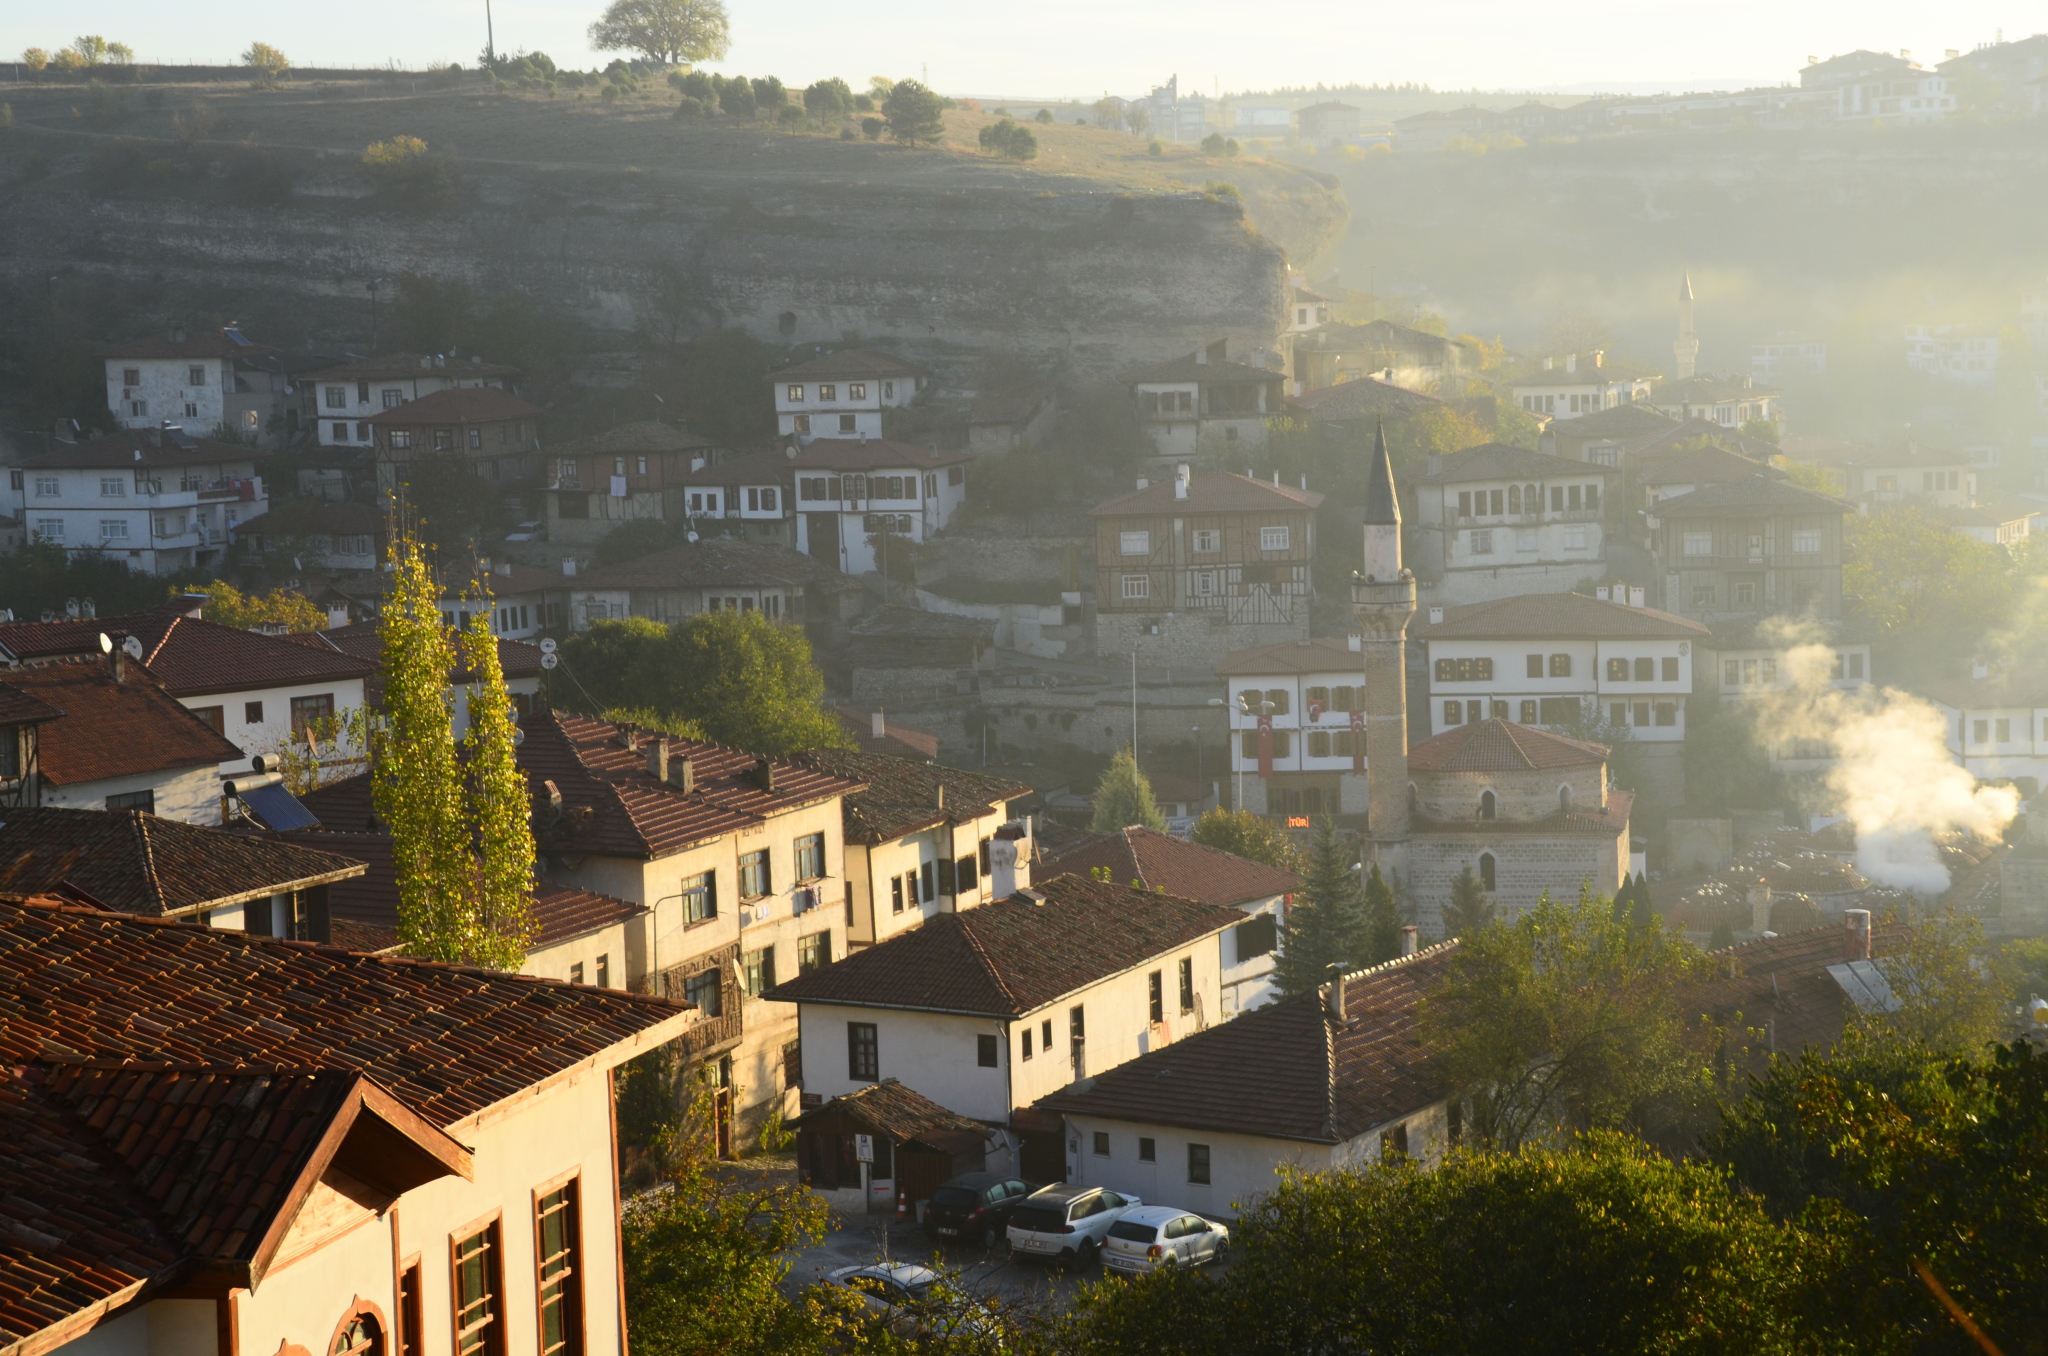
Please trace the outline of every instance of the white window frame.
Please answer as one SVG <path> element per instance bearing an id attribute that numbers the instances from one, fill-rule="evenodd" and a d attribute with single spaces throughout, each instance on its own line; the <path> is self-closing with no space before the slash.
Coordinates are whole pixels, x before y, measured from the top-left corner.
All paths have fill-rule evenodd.
<path id="1" fill-rule="evenodd" d="M 1260 547 L 1262 551 L 1285 551 L 1291 549 L 1291 529 L 1286 526 L 1265 526 L 1260 529 Z"/>
<path id="2" fill-rule="evenodd" d="M 332 410 L 346 410 L 348 406 L 346 385 L 329 385 L 324 388 L 325 408 Z"/>
<path id="3" fill-rule="evenodd" d="M 804 386 L 800 384 L 789 384 L 786 388 L 786 402 L 791 403 L 800 403 L 804 401 Z"/>
<path id="4" fill-rule="evenodd" d="M 1197 597 L 1211 597 L 1216 595 L 1216 572 L 1212 570 L 1196 571 L 1193 578 L 1193 594 Z"/>
<path id="5" fill-rule="evenodd" d="M 1221 529 L 1210 528 L 1208 529 L 1195 529 L 1192 535 L 1192 549 L 1194 553 L 1206 554 L 1221 553 Z"/>
<path id="6" fill-rule="evenodd" d="M 1711 531 L 1701 532 L 1683 532 L 1683 554 L 1688 557 L 1713 555 L 1713 535 Z"/>
<path id="7" fill-rule="evenodd" d="M 125 541 L 129 539 L 129 522 L 125 519 L 99 519 L 100 539 L 104 541 L 115 540 Z"/>
<path id="8" fill-rule="evenodd" d="M 866 400 L 866 383 L 849 383 L 848 390 L 848 399 L 853 400 Z"/>
<path id="9" fill-rule="evenodd" d="M 104 498 L 126 498 L 126 482 L 124 477 L 118 476 L 101 476 L 99 482 L 100 496 Z"/>
<path id="10" fill-rule="evenodd" d="M 1149 599 L 1149 574 L 1126 574 L 1121 577 L 1121 598 L 1126 601 L 1143 601 Z"/>
<path id="11" fill-rule="evenodd" d="M 1150 555 L 1149 530 L 1119 532 L 1120 555 L 1142 557 Z"/>
<path id="12" fill-rule="evenodd" d="M 61 497 L 61 481 L 59 477 L 53 476 L 37 476 L 36 481 L 36 497 Z"/>
<path id="13" fill-rule="evenodd" d="M 1821 549 L 1821 534 L 1818 529 L 1793 531 L 1792 544 L 1794 554 L 1819 554 Z"/>
<path id="14" fill-rule="evenodd" d="M 38 540 L 62 543 L 65 537 L 63 518 L 43 518 L 36 520 L 35 535 Z"/>

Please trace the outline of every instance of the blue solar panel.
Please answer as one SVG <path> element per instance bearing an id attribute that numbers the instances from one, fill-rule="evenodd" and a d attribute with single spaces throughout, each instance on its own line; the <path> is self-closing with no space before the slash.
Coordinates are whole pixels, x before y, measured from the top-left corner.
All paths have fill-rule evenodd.
<path id="1" fill-rule="evenodd" d="M 320 826 L 317 818 L 282 785 L 269 785 L 240 791 L 238 797 L 252 814 L 271 830 L 280 831 Z"/>

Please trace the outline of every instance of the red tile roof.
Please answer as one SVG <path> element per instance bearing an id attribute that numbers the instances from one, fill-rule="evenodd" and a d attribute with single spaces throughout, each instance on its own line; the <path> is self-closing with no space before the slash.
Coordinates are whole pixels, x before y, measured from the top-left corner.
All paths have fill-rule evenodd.
<path id="1" fill-rule="evenodd" d="M 1739 1022 L 1743 1053 L 1751 1069 L 1759 1072 L 1773 1051 L 1794 1057 L 1803 1049 L 1828 1050 L 1842 1037 L 1848 1008 L 1840 986 L 1827 974 L 1827 967 L 1846 960 L 1844 929 L 1840 922 L 1746 942 L 1711 953 L 1715 977 L 1679 993 L 1686 1015 L 1699 1014 L 1732 1028 Z M 1884 955 L 1899 949 L 1907 939 L 1904 927 L 1879 925 L 1873 929 L 1872 954 Z"/>
<path id="2" fill-rule="evenodd" d="M 69 444 L 58 443 L 43 452 L 18 457 L 14 464 L 28 468 L 85 469 L 99 468 L 148 471 L 157 468 L 253 463 L 259 468 L 272 454 L 257 449 L 200 438 L 188 438 L 193 447 L 181 447 L 174 438 L 157 430 L 121 430 Z"/>
<path id="3" fill-rule="evenodd" d="M 359 861 L 261 836 L 189 824 L 134 810 L 112 811 L 46 807 L 8 809 L 0 826 L 0 892 L 27 894 L 51 892 L 67 884 L 113 910 L 150 916 L 183 914 L 345 880 L 363 873 Z"/>
<path id="4" fill-rule="evenodd" d="M 1438 1102 L 1450 1092 L 1440 1061 L 1419 1031 L 1419 1002 L 1443 978 L 1457 952 L 1455 941 L 1354 974 L 1345 979 L 1346 1020 L 1339 1024 L 1329 1016 L 1318 993 L 1283 999 L 1192 1034 L 1038 1101 L 1042 1109 L 1144 1123 L 1325 1144 L 1341 1143 Z"/>
<path id="5" fill-rule="evenodd" d="M 870 470 L 927 469 L 969 462 L 975 458 L 966 452 L 949 452 L 879 439 L 869 440 L 820 438 L 810 441 L 788 465 L 795 471 L 861 472 Z"/>
<path id="6" fill-rule="evenodd" d="M 134 635 L 143 645 L 143 660 L 152 675 L 174 696 L 191 697 L 277 686 L 360 680 L 374 671 L 374 665 L 353 656 L 293 642 L 284 637 L 231 627 L 162 609 L 112 618 L 70 620 L 0 626 L 0 649 L 25 662 L 66 655 L 99 657 L 101 633 L 117 642 Z"/>
<path id="7" fill-rule="evenodd" d="M 1635 792 L 1609 789 L 1605 811 L 1557 813 L 1530 820 L 1499 819 L 1483 821 L 1476 819 L 1457 821 L 1431 820 L 1418 815 L 1411 819 L 1413 834 L 1495 838 L 1513 836 L 1554 837 L 1564 835 L 1583 834 L 1601 837 L 1616 837 L 1627 830 Z"/>
<path id="8" fill-rule="evenodd" d="M 480 362 L 464 359 L 436 366 L 432 355 L 399 352 L 360 359 L 302 374 L 296 379 L 302 383 L 336 380 L 416 379 L 423 377 L 439 380 L 473 380 L 481 378 L 514 378 L 521 375 L 520 369 L 500 364 Z"/>
<path id="9" fill-rule="evenodd" d="M 1407 761 L 1411 771 L 1452 772 L 1498 772 L 1546 769 L 1604 763 L 1610 750 L 1603 745 L 1566 738 L 1541 729 L 1496 718 L 1457 727 L 1412 746 Z"/>
<path id="10" fill-rule="evenodd" d="M 845 781 L 863 784 L 861 789 L 848 793 L 842 805 L 846 840 L 874 845 L 935 825 L 968 823 L 992 813 L 1002 812 L 1007 802 L 1035 795 L 1031 786 L 977 772 L 879 753 L 815 750 L 799 756 L 809 766 Z M 938 805 L 940 787 L 944 788 L 944 807 Z"/>
<path id="11" fill-rule="evenodd" d="M 1307 513 L 1321 505 L 1323 494 L 1224 472 L 1193 472 L 1188 499 L 1176 499 L 1173 479 L 1157 480 L 1145 488 L 1104 503 L 1088 511 L 1091 517 L 1169 516 L 1218 513 Z"/>
<path id="12" fill-rule="evenodd" d="M 935 732 L 891 720 L 884 716 L 884 735 L 878 740 L 873 734 L 873 715 L 837 705 L 831 709 L 842 727 L 857 743 L 863 752 L 886 754 L 901 758 L 934 760 L 938 757 L 939 737 Z"/>
<path id="13" fill-rule="evenodd" d="M 1578 593 L 1546 593 L 1525 595 L 1445 609 L 1442 622 L 1430 623 L 1426 610 L 1411 626 L 1410 637 L 1427 641 L 1444 639 L 1531 640 L 1564 639 L 1711 639 L 1712 632 L 1700 622 L 1650 608 L 1639 608 Z"/>
<path id="14" fill-rule="evenodd" d="M 1363 654 L 1350 647 L 1348 641 L 1315 639 L 1304 641 L 1289 641 L 1228 652 L 1214 670 L 1218 676 L 1261 676 L 1270 674 L 1355 673 L 1363 677 Z"/>
<path id="15" fill-rule="evenodd" d="M 38 765 L 41 775 L 54 785 L 69 786 L 123 776 L 179 770 L 241 760 L 246 755 L 170 696 L 139 664 L 126 665 L 126 681 L 116 683 L 104 658 L 87 661 L 58 661 L 6 671 L 4 684 L 27 692 L 64 712 L 64 717 L 40 726 Z"/>
<path id="16" fill-rule="evenodd" d="M 174 1061 L 210 1066 L 347 1070 L 370 1076 L 434 1125 L 449 1126 L 524 1093 L 527 1088 L 619 1047 L 663 1040 L 679 1031 L 688 1006 L 622 992 L 456 966 L 357 954 L 329 946 L 271 939 L 179 922 L 139 918 L 41 899 L 0 898 L 0 1067 L 50 1060 Z"/>
<path id="17" fill-rule="evenodd" d="M 1112 883 L 1132 884 L 1213 905 L 1238 906 L 1298 890 L 1303 881 L 1292 873 L 1215 849 L 1134 825 L 1068 851 L 1046 862 L 1039 870 L 1046 877 L 1062 874 L 1089 877 L 1099 866 L 1109 868 Z"/>
<path id="18" fill-rule="evenodd" d="M 1000 901 L 956 913 L 942 913 L 920 927 L 769 990 L 766 997 L 783 1002 L 808 1002 L 995 1016 L 1018 1016 L 1120 972 L 1244 922 L 1241 912 L 1160 893 L 1062 875 Z"/>
<path id="19" fill-rule="evenodd" d="M 791 1129 L 803 1129 L 845 1115 L 898 1143 L 920 1143 L 945 1151 L 981 1148 L 992 1133 L 986 1125 L 963 1117 L 891 1078 L 852 1093 L 840 1095 L 791 1121 Z"/>
<path id="20" fill-rule="evenodd" d="M 532 418 L 544 413 L 540 408 L 521 398 L 494 386 L 480 386 L 442 389 L 371 416 L 367 422 L 382 426 L 407 426 L 441 424 L 458 424 L 496 420 Z"/>
<path id="21" fill-rule="evenodd" d="M 769 373 L 770 382 L 782 382 L 792 377 L 809 379 L 830 378 L 885 378 L 923 376 L 925 370 L 892 355 L 865 348 L 855 348 L 831 352 Z"/>

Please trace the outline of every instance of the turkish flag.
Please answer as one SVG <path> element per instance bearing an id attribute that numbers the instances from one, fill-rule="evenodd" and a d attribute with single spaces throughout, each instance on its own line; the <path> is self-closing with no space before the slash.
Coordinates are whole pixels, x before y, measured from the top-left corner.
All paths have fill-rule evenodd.
<path id="1" fill-rule="evenodd" d="M 1273 725 L 1271 713 L 1264 713 L 1257 716 L 1259 775 L 1262 779 L 1270 780 L 1273 773 Z"/>
<path id="2" fill-rule="evenodd" d="M 1365 712 L 1355 709 L 1349 713 L 1351 730 L 1353 734 L 1353 772 L 1362 774 L 1365 770 Z"/>
<path id="3" fill-rule="evenodd" d="M 1325 708 L 1323 703 L 1319 701 L 1311 701 L 1308 705 L 1307 710 L 1310 722 L 1314 723 L 1318 722 Z"/>

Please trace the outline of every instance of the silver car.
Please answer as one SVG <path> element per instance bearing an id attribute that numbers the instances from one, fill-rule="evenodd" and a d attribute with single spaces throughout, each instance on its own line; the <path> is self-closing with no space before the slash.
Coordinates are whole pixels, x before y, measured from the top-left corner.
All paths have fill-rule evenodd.
<path id="1" fill-rule="evenodd" d="M 920 1326 L 917 1311 L 929 1297 L 932 1288 L 939 1278 L 936 1272 L 924 1266 L 904 1263 L 882 1263 L 873 1265 L 843 1267 L 830 1272 L 825 1278 L 826 1284 L 850 1291 L 859 1297 L 873 1320 L 904 1337 L 915 1336 Z"/>
<path id="2" fill-rule="evenodd" d="M 1103 1246 L 1102 1259 L 1105 1269 L 1128 1274 L 1138 1274 L 1176 1266 L 1197 1266 L 1226 1257 L 1231 1243 L 1228 1228 L 1193 1213 L 1169 1207 L 1149 1206 L 1127 1211 L 1109 1229 Z"/>
<path id="3" fill-rule="evenodd" d="M 1052 1185 L 1033 1193 L 1013 1212 L 1006 1233 L 1012 1257 L 1037 1257 L 1085 1266 L 1095 1263 L 1109 1230 L 1126 1212 L 1143 1204 L 1137 1197 L 1094 1187 L 1075 1185 Z"/>

